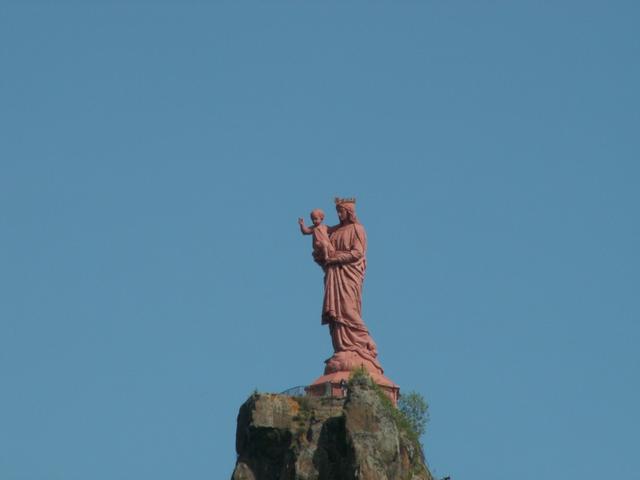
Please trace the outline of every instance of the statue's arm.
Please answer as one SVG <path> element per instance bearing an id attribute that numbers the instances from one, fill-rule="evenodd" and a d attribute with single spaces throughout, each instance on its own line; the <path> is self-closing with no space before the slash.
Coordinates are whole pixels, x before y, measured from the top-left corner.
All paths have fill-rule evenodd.
<path id="1" fill-rule="evenodd" d="M 364 257 L 364 246 L 359 238 L 357 237 L 351 250 L 345 251 L 337 251 L 325 261 L 328 264 L 345 264 L 352 263 L 356 262 Z"/>
<path id="2" fill-rule="evenodd" d="M 335 254 L 330 257 L 326 260 L 326 264 L 344 264 L 353 263 L 361 259 L 363 256 L 362 252 L 355 250 L 348 251 L 336 251 Z"/>
<path id="3" fill-rule="evenodd" d="M 299 226 L 302 234 L 305 235 L 309 235 L 313 233 L 313 228 L 310 228 L 304 225 L 304 222 L 302 218 L 299 218 L 298 221 Z"/>

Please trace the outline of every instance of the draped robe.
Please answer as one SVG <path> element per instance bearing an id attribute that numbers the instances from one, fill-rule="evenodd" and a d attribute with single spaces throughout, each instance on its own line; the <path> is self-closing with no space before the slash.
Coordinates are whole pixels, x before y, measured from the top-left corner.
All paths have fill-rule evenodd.
<path id="1" fill-rule="evenodd" d="M 347 223 L 338 227 L 331 232 L 330 240 L 335 250 L 330 259 L 324 266 L 325 272 L 325 289 L 322 318 L 322 324 L 328 324 L 335 354 L 347 351 L 355 353 L 381 371 L 382 369 L 377 359 L 377 348 L 367 329 L 361 316 L 362 294 L 362 289 L 366 265 L 366 233 L 363 226 L 358 223 Z"/>

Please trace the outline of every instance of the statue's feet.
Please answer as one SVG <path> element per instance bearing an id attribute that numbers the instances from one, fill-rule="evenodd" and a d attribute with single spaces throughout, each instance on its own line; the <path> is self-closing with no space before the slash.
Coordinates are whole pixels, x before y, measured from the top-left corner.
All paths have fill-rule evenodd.
<path id="1" fill-rule="evenodd" d="M 336 352 L 332 357 L 325 361 L 325 375 L 328 374 L 338 372 L 350 372 L 359 368 L 363 368 L 372 374 L 382 374 L 383 370 L 377 360 L 365 358 L 354 351 L 344 351 L 340 352 Z"/>

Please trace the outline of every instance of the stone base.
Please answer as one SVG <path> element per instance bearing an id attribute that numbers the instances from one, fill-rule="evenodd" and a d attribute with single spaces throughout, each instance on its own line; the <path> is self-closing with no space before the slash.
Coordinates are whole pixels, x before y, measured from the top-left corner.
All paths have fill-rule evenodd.
<path id="1" fill-rule="evenodd" d="M 312 396 L 320 396 L 345 397 L 347 392 L 346 389 L 351 373 L 350 371 L 340 371 L 323 375 L 315 380 L 311 385 L 306 388 L 307 393 Z M 382 373 L 367 371 L 373 380 L 387 395 L 396 406 L 399 396 L 400 387 L 382 374 Z"/>
<path id="2" fill-rule="evenodd" d="M 434 480 L 426 465 L 420 444 L 399 427 L 395 418 L 368 382 L 354 382 L 348 394 L 348 400 L 314 397 L 301 398 L 284 395 L 254 393 L 241 407 L 237 417 L 236 449 L 237 461 L 231 480 L 300 479 L 346 479 L 387 480 L 391 479 Z"/>

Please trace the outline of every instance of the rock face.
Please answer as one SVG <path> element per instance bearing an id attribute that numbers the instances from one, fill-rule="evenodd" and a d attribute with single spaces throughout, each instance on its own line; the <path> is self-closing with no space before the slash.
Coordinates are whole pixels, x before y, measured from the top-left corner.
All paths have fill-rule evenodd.
<path id="1" fill-rule="evenodd" d="M 399 426 L 391 404 L 369 379 L 363 378 L 351 383 L 346 399 L 309 397 L 293 397 L 271 394 L 254 394 L 240 407 L 236 439 L 238 458 L 231 480 L 433 480 L 424 460 L 420 446 L 410 433 Z"/>

